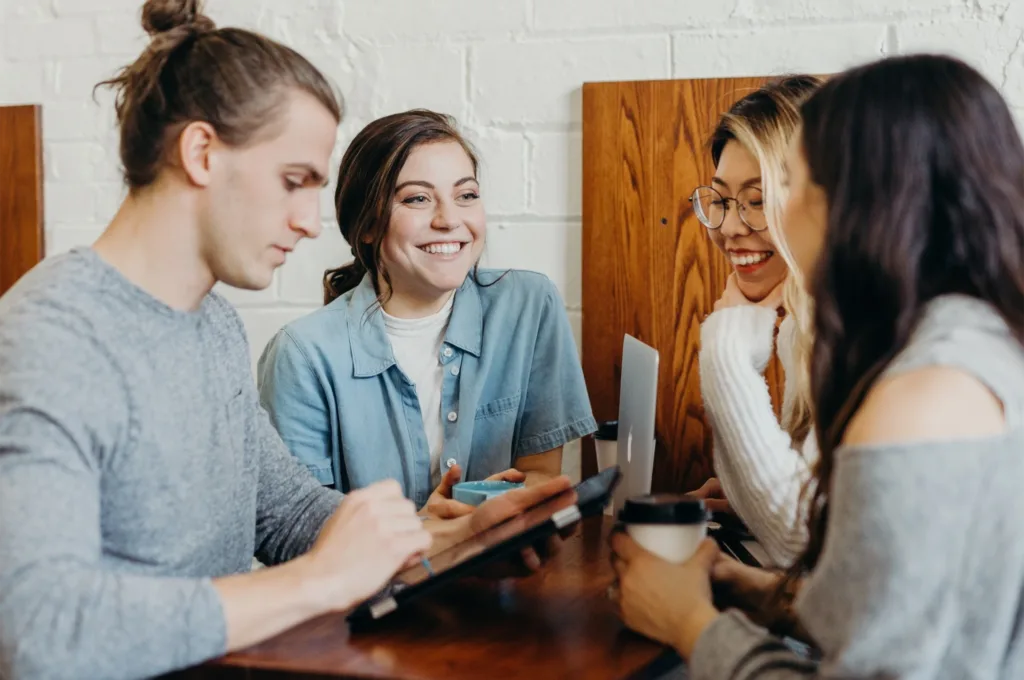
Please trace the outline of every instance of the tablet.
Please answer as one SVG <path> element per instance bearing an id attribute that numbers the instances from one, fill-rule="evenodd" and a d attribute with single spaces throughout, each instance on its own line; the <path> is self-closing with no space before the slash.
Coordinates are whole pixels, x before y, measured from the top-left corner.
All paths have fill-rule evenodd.
<path id="1" fill-rule="evenodd" d="M 432 556 L 429 561 L 430 572 L 425 565 L 417 564 L 398 573 L 384 590 L 355 609 L 347 616 L 350 621 L 355 622 L 378 619 L 400 608 L 416 598 L 444 584 L 479 571 L 482 566 L 498 559 L 508 556 L 548 538 L 588 516 L 599 514 L 610 501 L 614 490 L 622 477 L 618 466 L 613 466 L 558 495 L 552 497 L 493 527 L 470 537 Z"/>
<path id="2" fill-rule="evenodd" d="M 715 539 L 722 550 L 744 564 L 757 567 L 765 567 L 768 563 L 767 557 L 762 548 L 739 518 L 729 513 L 714 512 L 712 516 L 712 522 L 709 523 L 708 534 Z"/>

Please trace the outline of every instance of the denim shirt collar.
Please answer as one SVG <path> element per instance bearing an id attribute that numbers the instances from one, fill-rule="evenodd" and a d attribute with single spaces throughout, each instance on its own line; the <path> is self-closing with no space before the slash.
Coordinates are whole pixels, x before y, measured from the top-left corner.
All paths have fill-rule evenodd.
<path id="1" fill-rule="evenodd" d="M 349 320 L 348 329 L 354 377 L 363 378 L 379 375 L 396 363 L 380 309 L 376 306 L 377 296 L 369 273 L 353 291 L 347 303 Z M 482 340 L 483 311 L 479 292 L 470 274 L 456 293 L 451 316 L 445 336 L 445 342 L 479 358 L 481 350 Z"/>

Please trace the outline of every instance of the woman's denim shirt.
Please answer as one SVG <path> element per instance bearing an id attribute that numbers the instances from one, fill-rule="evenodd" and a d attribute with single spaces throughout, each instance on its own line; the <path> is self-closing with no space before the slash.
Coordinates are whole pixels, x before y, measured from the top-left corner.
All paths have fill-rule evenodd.
<path id="1" fill-rule="evenodd" d="M 540 273 L 482 270 L 467 279 L 457 292 L 439 358 L 444 367 L 441 414 L 444 430 L 443 470 L 457 463 L 462 467 L 464 480 L 478 480 L 513 466 L 518 457 L 549 451 L 596 430 L 578 354 L 561 298 L 551 281 Z M 369 275 L 358 286 L 321 309 L 282 328 L 265 349 L 257 365 L 261 401 L 290 450 L 324 483 L 347 492 L 386 478 L 399 480 L 407 497 L 422 507 L 431 493 L 429 452 L 415 386 L 396 364 Z"/>

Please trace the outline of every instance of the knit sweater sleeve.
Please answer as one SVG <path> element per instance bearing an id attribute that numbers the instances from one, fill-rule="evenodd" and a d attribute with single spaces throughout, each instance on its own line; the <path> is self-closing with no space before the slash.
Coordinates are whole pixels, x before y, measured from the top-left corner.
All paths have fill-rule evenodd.
<path id="1" fill-rule="evenodd" d="M 705 410 L 713 430 L 715 471 L 732 506 L 777 566 L 789 565 L 804 546 L 806 532 L 800 508 L 800 490 L 810 473 L 809 462 L 795 446 L 775 416 L 767 384 L 762 374 L 772 354 L 776 312 L 772 309 L 744 305 L 718 310 L 706 319 L 701 328 L 700 373 Z M 786 382 L 786 403 L 792 403 L 794 386 Z M 784 360 L 792 353 L 782 352 Z M 788 374 L 793 369 L 783 364 Z"/>

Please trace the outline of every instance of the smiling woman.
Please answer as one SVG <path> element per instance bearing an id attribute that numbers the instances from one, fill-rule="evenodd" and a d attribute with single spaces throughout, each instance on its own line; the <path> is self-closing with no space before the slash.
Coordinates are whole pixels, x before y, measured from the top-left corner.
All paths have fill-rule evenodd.
<path id="1" fill-rule="evenodd" d="M 776 258 L 774 247 L 766 234 L 767 220 L 765 216 L 761 169 L 757 157 L 734 138 L 714 146 L 713 153 L 716 157 L 716 172 L 709 187 L 700 187 L 695 191 L 694 204 L 699 218 L 707 228 L 710 237 L 717 247 L 725 252 L 734 268 L 740 290 L 751 302 L 760 302 L 783 281 L 787 273 L 785 262 L 780 258 Z"/>
<path id="2" fill-rule="evenodd" d="M 373 121 L 355 137 L 342 159 L 336 196 L 338 225 L 356 260 L 325 274 L 325 307 L 284 327 L 266 347 L 257 369 L 263 404 L 294 455 L 304 462 L 323 483 L 347 491 L 392 477 L 426 514 L 451 516 L 471 510 L 451 498 L 451 486 L 458 481 L 493 477 L 530 483 L 560 473 L 562 445 L 596 430 L 575 345 L 561 298 L 549 279 L 535 272 L 482 270 L 477 267 L 486 239 L 486 220 L 476 156 L 448 116 L 417 109 Z"/>
<path id="3" fill-rule="evenodd" d="M 700 372 L 702 395 L 714 438 L 714 465 L 718 480 L 702 488 L 705 493 L 722 491 L 730 507 L 746 523 L 773 563 L 787 566 L 804 546 L 806 536 L 799 496 L 818 454 L 811 431 L 806 380 L 806 294 L 797 289 L 782 305 L 791 256 L 777 236 L 784 189 L 780 177 L 788 141 L 799 125 L 798 104 L 816 89 L 819 80 L 810 76 L 793 76 L 772 82 L 740 99 L 723 115 L 709 142 L 715 172 L 708 186 L 697 187 L 691 200 L 713 243 L 727 254 L 734 268 L 724 293 L 701 328 Z M 780 421 L 776 417 L 763 373 L 771 357 L 777 328 L 777 350 L 786 375 Z M 780 310 L 787 318 L 778 324 Z"/>

